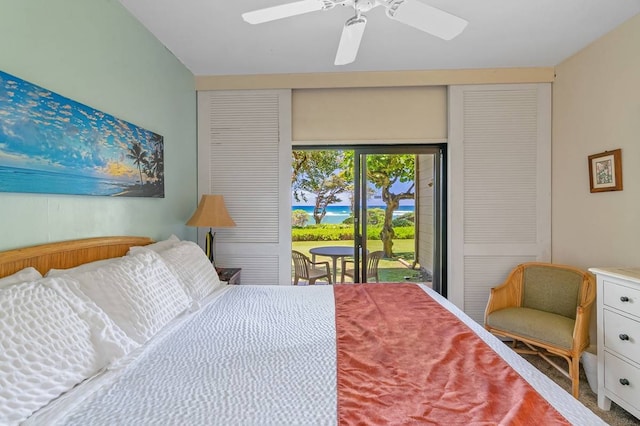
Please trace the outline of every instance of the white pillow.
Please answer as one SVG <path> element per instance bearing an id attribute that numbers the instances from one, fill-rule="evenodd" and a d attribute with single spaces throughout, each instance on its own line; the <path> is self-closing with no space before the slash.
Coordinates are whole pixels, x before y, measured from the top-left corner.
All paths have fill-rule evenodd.
<path id="1" fill-rule="evenodd" d="M 34 281 L 39 279 L 43 277 L 39 271 L 32 267 L 27 267 L 11 275 L 1 278 L 0 279 L 0 289 L 22 282 Z"/>
<path id="2" fill-rule="evenodd" d="M 189 299 L 183 288 L 158 254 L 153 251 L 147 250 L 134 255 L 121 257 L 117 262 L 110 263 L 93 271 L 72 273 L 68 275 L 79 281 L 79 289 L 106 312 L 109 317 L 135 341 L 141 344 L 145 342 L 169 322 L 188 307 Z"/>
<path id="3" fill-rule="evenodd" d="M 157 242 L 144 246 L 134 246 L 130 248 L 128 254 L 134 254 L 139 252 L 144 249 L 151 250 L 157 252 L 161 252 L 174 246 L 180 242 L 180 239 L 176 236 L 172 234 L 170 237 L 165 240 Z"/>
<path id="4" fill-rule="evenodd" d="M 93 303 L 76 295 L 70 291 L 64 278 L 56 277 L 21 283 L 0 290 L 0 389 L 0 424 L 15 424 L 24 420 L 34 412 L 87 378 L 92 376 L 112 361 L 124 355 L 137 346 Z"/>
<path id="5" fill-rule="evenodd" d="M 99 260 L 92 262 L 86 263 L 72 268 L 64 269 L 51 269 L 44 275 L 47 277 L 59 276 L 75 272 L 81 272 L 92 271 L 97 269 L 110 263 L 116 262 L 119 258 L 110 258 L 108 259 Z"/>
<path id="6" fill-rule="evenodd" d="M 221 283 L 215 269 L 201 248 L 195 243 L 188 241 L 182 241 L 173 247 L 159 253 L 169 268 L 184 287 L 188 295 L 195 301 L 199 301 L 221 286 Z"/>

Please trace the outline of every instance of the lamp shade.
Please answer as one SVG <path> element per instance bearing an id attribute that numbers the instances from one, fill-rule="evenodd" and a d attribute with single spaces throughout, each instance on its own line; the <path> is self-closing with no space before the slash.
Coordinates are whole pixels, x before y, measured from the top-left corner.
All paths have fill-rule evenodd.
<path id="1" fill-rule="evenodd" d="M 237 226 L 230 216 L 226 208 L 223 196 L 221 195 L 203 195 L 197 208 L 190 219 L 187 221 L 186 225 L 196 227 L 208 227 L 212 228 L 231 227 Z"/>

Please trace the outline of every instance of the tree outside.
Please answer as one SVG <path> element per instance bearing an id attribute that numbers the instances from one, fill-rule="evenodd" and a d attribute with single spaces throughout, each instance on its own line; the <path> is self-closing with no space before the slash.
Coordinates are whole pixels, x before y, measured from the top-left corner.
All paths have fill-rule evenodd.
<path id="1" fill-rule="evenodd" d="M 380 235 L 386 257 L 393 257 L 393 241 L 395 234 L 393 226 L 393 214 L 399 207 L 401 200 L 415 199 L 415 154 L 376 154 L 366 156 L 367 177 L 368 181 L 381 191 L 382 199 L 386 206 L 383 226 Z M 353 171 L 354 152 L 345 152 L 345 170 L 348 178 L 352 179 Z M 392 192 L 392 186 L 398 182 L 411 184 L 405 191 L 397 193 Z"/>
<path id="2" fill-rule="evenodd" d="M 292 226 L 297 227 L 303 227 L 307 225 L 308 220 L 308 216 L 305 210 L 297 209 L 292 212 Z"/>
<path id="3" fill-rule="evenodd" d="M 343 151 L 335 150 L 320 150 L 316 151 L 293 151 L 293 167 L 292 182 L 293 195 L 296 201 L 307 201 L 305 193 L 314 194 L 315 202 L 313 213 L 313 218 L 316 224 L 320 224 L 326 213 L 327 206 L 343 201 L 338 195 L 348 190 L 349 183 L 345 176 Z"/>
<path id="4" fill-rule="evenodd" d="M 353 245 L 353 214 L 340 222 L 321 223 L 327 214 L 327 207 L 333 204 L 346 207 L 353 213 L 353 181 L 354 151 L 324 150 L 296 150 L 292 156 L 292 188 L 293 198 L 298 202 L 303 201 L 314 208 L 292 210 L 292 241 L 295 246 L 308 243 L 317 244 L 321 241 L 333 245 Z M 367 248 L 385 251 L 386 268 L 395 278 L 406 279 L 407 268 L 411 268 L 407 262 L 403 264 L 401 260 L 414 258 L 415 221 L 413 212 L 394 219 L 394 213 L 400 209 L 400 200 L 415 199 L 415 154 L 373 154 L 367 156 L 367 198 L 372 199 L 376 193 L 385 204 L 384 209 L 371 206 L 367 210 Z M 394 253 L 394 239 L 396 240 L 398 253 Z M 314 224 L 308 225 L 310 215 Z M 392 274 L 396 267 L 398 276 Z M 396 255 L 400 256 L 400 260 L 396 259 Z"/>

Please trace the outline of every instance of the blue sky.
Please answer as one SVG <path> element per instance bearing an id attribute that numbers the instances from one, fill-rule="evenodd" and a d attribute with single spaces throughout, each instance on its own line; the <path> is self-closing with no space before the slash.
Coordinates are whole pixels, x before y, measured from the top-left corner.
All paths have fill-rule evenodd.
<path id="1" fill-rule="evenodd" d="M 109 178 L 127 182 L 135 182 L 138 178 L 138 169 L 126 155 L 132 141 L 142 141 L 145 149 L 151 154 L 152 147 L 150 143 L 152 132 L 94 109 L 0 71 L 0 166 L 6 166 Z"/>

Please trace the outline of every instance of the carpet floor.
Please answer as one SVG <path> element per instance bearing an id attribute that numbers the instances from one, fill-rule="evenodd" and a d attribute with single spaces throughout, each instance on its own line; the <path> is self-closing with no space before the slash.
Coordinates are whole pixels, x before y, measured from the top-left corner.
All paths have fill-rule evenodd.
<path id="1" fill-rule="evenodd" d="M 579 400 L 604 421 L 610 425 L 615 426 L 619 426 L 640 425 L 640 419 L 636 418 L 614 403 L 611 403 L 611 411 L 605 411 L 598 408 L 597 401 L 597 395 L 591 391 L 583 368 L 581 363 L 580 370 L 580 388 Z M 533 365 L 549 377 L 560 386 L 568 392 L 571 392 L 571 381 L 540 357 L 535 355 L 521 355 Z M 558 364 L 565 363 L 562 359 L 558 357 Z"/>

